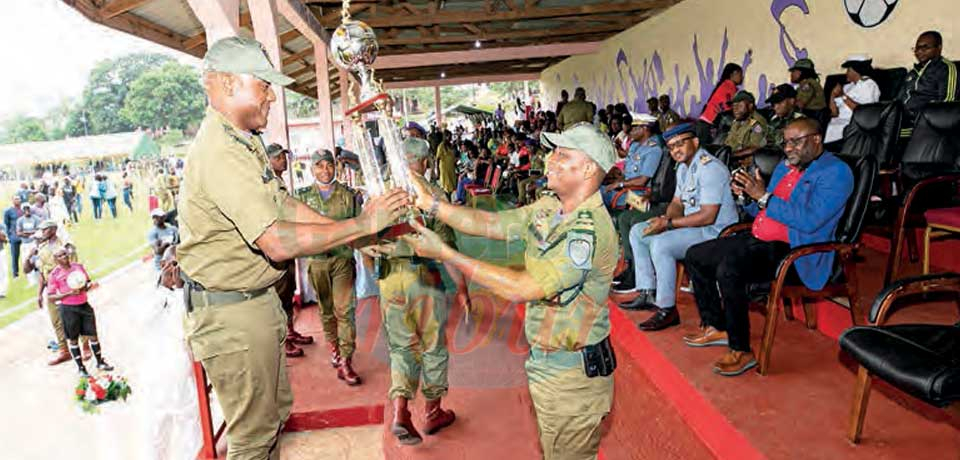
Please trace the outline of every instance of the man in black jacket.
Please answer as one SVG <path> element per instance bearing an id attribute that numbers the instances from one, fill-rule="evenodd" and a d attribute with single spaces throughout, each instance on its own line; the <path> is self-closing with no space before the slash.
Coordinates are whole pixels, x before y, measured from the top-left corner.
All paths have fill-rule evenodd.
<path id="1" fill-rule="evenodd" d="M 907 75 L 906 81 L 898 98 L 904 105 L 907 112 L 907 120 L 911 125 L 923 107 L 932 102 L 957 100 L 957 70 L 955 64 L 942 56 L 942 35 L 936 31 L 926 31 L 919 36 L 913 49 L 917 62 Z"/>

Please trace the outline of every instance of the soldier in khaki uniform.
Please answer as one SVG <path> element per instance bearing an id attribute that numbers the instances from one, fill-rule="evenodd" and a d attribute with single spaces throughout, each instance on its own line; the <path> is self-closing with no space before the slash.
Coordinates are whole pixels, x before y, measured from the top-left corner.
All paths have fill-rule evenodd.
<path id="1" fill-rule="evenodd" d="M 257 40 L 231 36 L 211 44 L 203 61 L 203 84 L 209 103 L 205 117 L 189 151 L 178 205 L 182 241 L 177 252 L 182 275 L 187 313 L 184 323 L 186 337 L 195 359 L 201 361 L 220 403 L 225 418 L 229 460 L 279 458 L 278 435 L 291 409 L 292 397 L 286 373 L 283 347 L 286 319 L 273 285 L 283 273 L 273 265 L 298 257 L 319 253 L 375 233 L 400 216 L 409 197 L 397 189 L 369 201 L 359 218 L 336 222 L 321 216 L 283 191 L 268 162 L 264 146 L 257 133 L 265 128 L 270 104 L 277 99 L 270 84 L 285 85 L 294 81 L 274 70 Z"/>
<path id="2" fill-rule="evenodd" d="M 800 110 L 809 113 L 821 111 L 825 109 L 827 105 L 823 89 L 815 69 L 813 61 L 807 58 L 803 58 L 796 61 L 794 65 L 789 69 L 790 73 L 791 83 L 797 84 L 797 96 L 796 100 L 797 106 Z"/>
<path id="3" fill-rule="evenodd" d="M 40 224 L 39 229 L 42 233 L 42 242 L 39 243 L 37 251 L 37 269 L 40 274 L 40 281 L 41 303 L 47 311 L 57 339 L 59 355 L 47 364 L 54 365 L 71 360 L 71 356 L 68 351 L 66 337 L 62 320 L 56 305 L 51 305 L 46 294 L 47 281 L 50 273 L 58 266 L 54 256 L 60 248 L 70 248 L 69 261 L 75 264 L 79 259 L 73 244 L 57 236 L 58 224 L 52 220 L 46 220 Z M 83 335 L 84 347 L 84 360 L 89 359 L 89 337 Z"/>
<path id="4" fill-rule="evenodd" d="M 350 385 L 359 385 L 361 380 L 352 367 L 352 356 L 355 349 L 356 336 L 354 291 L 356 268 L 352 250 L 344 245 L 323 253 L 310 256 L 307 268 L 308 278 L 316 294 L 325 337 L 331 353 L 331 365 L 337 369 L 337 377 Z M 336 181 L 334 156 L 329 150 L 323 149 L 312 155 L 311 161 L 315 184 L 297 190 L 297 198 L 315 211 L 328 218 L 339 221 L 357 217 L 359 208 L 357 194 L 350 188 Z"/>
<path id="5" fill-rule="evenodd" d="M 548 185 L 557 196 L 544 196 L 529 206 L 497 213 L 456 206 L 438 200 L 420 187 L 415 204 L 461 232 L 499 240 L 526 240 L 525 268 L 521 270 L 497 266 L 470 258 L 445 245 L 435 233 L 419 225 L 414 225 L 420 234 L 402 237 L 420 256 L 438 259 L 468 275 L 470 281 L 492 289 L 509 301 L 526 302 L 525 335 L 532 348 L 526 366 L 529 389 L 536 413 L 541 446 L 545 460 L 578 460 L 596 458 L 601 438 L 600 423 L 612 407 L 615 360 L 609 338 L 610 327 L 607 297 L 618 255 L 617 236 L 598 189 L 606 173 L 614 166 L 616 155 L 612 142 L 592 125 L 584 124 L 569 128 L 561 134 L 544 133 L 543 143 L 555 149 L 547 161 Z"/>
<path id="6" fill-rule="evenodd" d="M 773 146 L 782 147 L 784 140 L 783 132 L 787 125 L 794 120 L 805 117 L 802 113 L 796 109 L 796 102 L 797 92 L 790 84 L 783 84 L 776 87 L 772 95 L 765 101 L 774 108 L 774 113 L 768 125 L 767 140 L 767 144 Z"/>
<path id="7" fill-rule="evenodd" d="M 175 205 L 173 195 L 168 186 L 167 175 L 162 167 L 158 172 L 158 174 L 154 182 L 154 190 L 159 202 L 159 207 L 165 212 L 169 212 L 173 210 Z"/>
<path id="8" fill-rule="evenodd" d="M 582 87 L 578 87 L 575 91 L 573 100 L 565 104 L 563 108 L 557 116 L 557 124 L 562 131 L 577 123 L 584 122 L 592 122 L 595 112 L 595 106 L 593 103 L 586 101 L 586 96 L 585 91 Z"/>
<path id="9" fill-rule="evenodd" d="M 454 412 L 441 408 L 441 398 L 446 395 L 448 388 L 448 353 L 445 341 L 445 329 L 449 306 L 441 271 L 445 268 L 437 261 L 417 257 L 411 247 L 402 240 L 384 249 L 385 258 L 379 258 L 379 274 L 380 306 L 390 354 L 391 384 L 388 395 L 393 402 L 394 412 L 391 430 L 402 444 L 418 444 L 422 438 L 410 419 L 408 401 L 414 398 L 422 380 L 421 390 L 425 398 L 425 432 L 431 435 L 453 423 L 456 418 Z M 421 175 L 427 171 L 431 160 L 428 143 L 422 139 L 407 138 L 402 145 L 411 171 Z M 427 216 L 425 223 L 445 245 L 455 245 L 454 231 L 435 217 Z M 424 183 L 421 192 L 429 194 L 439 202 L 448 202 L 445 191 L 435 183 Z M 461 279 L 460 273 L 450 268 L 449 275 L 454 281 Z"/>
<path id="10" fill-rule="evenodd" d="M 733 114 L 735 119 L 725 140 L 725 144 L 733 150 L 732 158 L 740 159 L 751 156 L 757 149 L 767 145 L 767 136 L 768 126 L 766 120 L 755 109 L 755 99 L 752 93 L 745 91 L 738 91 L 731 100 Z"/>

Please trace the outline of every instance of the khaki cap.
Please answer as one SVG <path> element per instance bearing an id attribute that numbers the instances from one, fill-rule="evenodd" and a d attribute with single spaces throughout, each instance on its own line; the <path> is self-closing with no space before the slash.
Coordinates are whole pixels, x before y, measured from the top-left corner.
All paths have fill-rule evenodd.
<path id="1" fill-rule="evenodd" d="M 429 156 L 429 144 L 423 139 L 412 137 L 407 137 L 403 143 L 403 151 L 408 161 L 416 161 L 425 158 Z"/>
<path id="2" fill-rule="evenodd" d="M 270 62 L 262 45 L 254 39 L 234 36 L 221 39 L 212 44 L 204 57 L 203 66 L 204 71 L 217 71 L 238 74 L 248 74 L 270 83 L 285 86 L 294 82 L 295 80 L 277 71 Z"/>
<path id="3" fill-rule="evenodd" d="M 541 134 L 541 143 L 550 148 L 561 147 L 579 150 L 583 152 L 594 161 L 606 172 L 613 168 L 617 160 L 617 156 L 610 138 L 602 133 L 590 123 L 582 122 L 559 133 L 549 133 L 545 132 Z"/>

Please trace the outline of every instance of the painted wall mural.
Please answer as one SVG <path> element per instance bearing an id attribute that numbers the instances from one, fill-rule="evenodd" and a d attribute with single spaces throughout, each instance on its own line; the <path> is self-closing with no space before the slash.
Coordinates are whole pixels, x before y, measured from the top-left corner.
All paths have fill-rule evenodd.
<path id="1" fill-rule="evenodd" d="M 873 55 L 875 65 L 881 67 L 907 67 L 914 61 L 910 49 L 918 33 L 930 29 L 941 30 L 945 39 L 945 55 L 960 45 L 952 40 L 960 26 L 946 19 L 960 14 L 960 2 L 954 0 L 801 0 L 685 0 L 657 16 L 606 41 L 596 54 L 573 57 L 547 69 L 540 75 L 545 107 L 553 107 L 561 89 L 586 88 L 589 99 L 601 106 L 623 102 L 635 112 L 646 112 L 646 99 L 664 94 L 671 96 L 673 109 L 685 117 L 696 117 L 715 86 L 716 80 L 727 62 L 736 62 L 745 69 L 744 87 L 763 102 L 775 85 L 788 81 L 788 68 L 798 59 L 811 57 L 822 75 L 842 72 L 839 65 L 849 53 L 867 53 Z"/>

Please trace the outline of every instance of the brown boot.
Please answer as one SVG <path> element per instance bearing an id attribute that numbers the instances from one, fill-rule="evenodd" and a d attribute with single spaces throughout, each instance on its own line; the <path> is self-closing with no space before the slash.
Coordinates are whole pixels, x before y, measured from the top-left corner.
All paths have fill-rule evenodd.
<path id="1" fill-rule="evenodd" d="M 53 366 L 67 362 L 73 359 L 68 351 L 62 350 L 57 356 L 48 362 L 48 365 Z"/>
<path id="2" fill-rule="evenodd" d="M 352 358 L 344 358 L 340 360 L 340 364 L 337 369 L 337 378 L 346 382 L 350 386 L 361 385 L 362 381 L 358 374 L 352 369 Z"/>
<path id="3" fill-rule="evenodd" d="M 302 335 L 294 329 L 294 323 L 292 314 L 288 316 L 287 327 L 288 332 L 286 340 L 292 342 L 297 345 L 304 345 L 313 344 L 314 340 L 312 336 L 306 336 Z"/>
<path id="4" fill-rule="evenodd" d="M 286 340 L 284 344 L 286 357 L 291 358 L 300 357 L 304 356 L 304 351 L 296 345 L 290 340 Z"/>
<path id="5" fill-rule="evenodd" d="M 330 362 L 332 367 L 336 368 L 339 366 L 341 358 L 338 345 L 336 341 L 328 341 L 327 344 L 331 354 L 331 358 Z"/>
<path id="6" fill-rule="evenodd" d="M 444 428 L 454 423 L 456 419 L 455 413 L 451 410 L 444 410 L 441 406 L 441 397 L 434 400 L 427 400 L 425 405 L 426 421 L 426 426 L 425 431 L 427 435 L 432 435 Z"/>
<path id="7" fill-rule="evenodd" d="M 418 444 L 422 441 L 422 437 L 417 431 L 412 422 L 410 413 L 407 406 L 407 399 L 401 397 L 393 400 L 393 406 L 394 410 L 393 419 L 391 426 L 391 431 L 397 438 L 400 443 L 406 445 L 413 445 Z"/>

